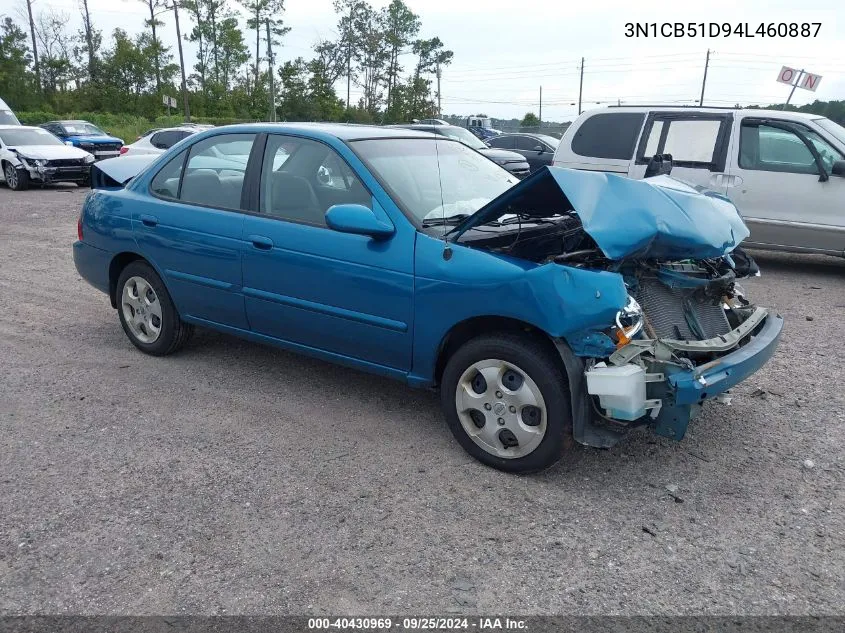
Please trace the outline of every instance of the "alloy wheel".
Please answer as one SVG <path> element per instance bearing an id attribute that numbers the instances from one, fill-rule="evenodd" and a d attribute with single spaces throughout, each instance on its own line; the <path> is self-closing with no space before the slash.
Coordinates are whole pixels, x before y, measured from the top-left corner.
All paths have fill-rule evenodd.
<path id="1" fill-rule="evenodd" d="M 121 307 L 124 319 L 129 329 L 136 338 L 143 343 L 148 344 L 154 343 L 160 337 L 162 324 L 162 310 L 160 301 L 151 285 L 143 278 L 139 276 L 132 276 L 124 284 L 121 296 Z"/>

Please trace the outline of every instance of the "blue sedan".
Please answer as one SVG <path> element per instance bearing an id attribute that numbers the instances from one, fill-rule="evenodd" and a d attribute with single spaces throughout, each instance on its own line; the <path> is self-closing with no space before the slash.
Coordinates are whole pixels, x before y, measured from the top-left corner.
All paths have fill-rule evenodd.
<path id="1" fill-rule="evenodd" d="M 142 352 L 154 355 L 172 354 L 186 343 L 197 325 L 402 380 L 415 387 L 439 387 L 446 422 L 463 448 L 485 464 L 511 472 L 537 471 L 557 462 L 576 442 L 601 448 L 613 445 L 632 429 L 646 424 L 659 434 L 681 439 L 699 406 L 752 374 L 774 353 L 783 323 L 775 312 L 751 303 L 736 280 L 759 273 L 752 259 L 736 247 L 748 232 L 734 206 L 724 197 L 696 190 L 665 176 L 638 182 L 607 174 L 544 168 L 521 182 L 487 158 L 456 141 L 408 130 L 333 124 L 255 124 L 216 128 L 187 138 L 161 156 L 135 160 L 123 157 L 97 163 L 92 173 L 95 188 L 85 201 L 73 255 L 81 277 L 108 295 L 129 341 Z"/>

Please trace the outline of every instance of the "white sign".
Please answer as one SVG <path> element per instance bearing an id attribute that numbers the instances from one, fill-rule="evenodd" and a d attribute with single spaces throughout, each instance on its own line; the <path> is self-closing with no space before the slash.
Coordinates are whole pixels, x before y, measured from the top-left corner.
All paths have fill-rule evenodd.
<path id="1" fill-rule="evenodd" d="M 815 92 L 822 77 L 811 73 L 784 66 L 783 66 L 778 76 L 777 81 L 786 84 Z"/>
<path id="2" fill-rule="evenodd" d="M 178 104 L 176 99 L 168 96 L 163 96 L 162 101 L 165 106 L 173 107 L 173 108 L 177 107 Z"/>

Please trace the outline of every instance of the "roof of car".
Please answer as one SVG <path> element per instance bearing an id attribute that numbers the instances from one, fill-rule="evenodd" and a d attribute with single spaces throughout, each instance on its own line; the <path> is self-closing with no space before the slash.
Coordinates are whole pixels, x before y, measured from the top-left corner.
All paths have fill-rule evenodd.
<path id="1" fill-rule="evenodd" d="M 696 106 L 658 105 L 612 105 L 600 108 L 595 108 L 587 112 L 594 113 L 602 111 L 616 111 L 621 110 L 637 112 L 648 112 L 656 110 L 672 112 L 693 112 L 716 113 L 733 112 L 740 113 L 746 116 L 761 117 L 770 117 L 776 114 L 777 118 L 800 120 L 811 120 L 825 117 L 821 115 L 802 112 L 753 108 L 719 107 Z"/>
<path id="2" fill-rule="evenodd" d="M 268 123 L 259 123 L 241 124 L 213 128 L 214 131 L 229 130 L 263 132 L 309 132 L 332 136 L 344 141 L 386 138 L 407 138 L 411 137 L 428 138 L 432 137 L 431 133 L 418 130 L 410 130 L 406 128 L 397 128 L 382 126 L 336 123 L 306 123 L 302 122 L 280 123 Z"/>
<path id="3" fill-rule="evenodd" d="M 0 125 L 0 130 L 5 129 L 19 130 L 22 129 L 36 129 L 41 130 L 41 128 L 36 126 L 18 125 Z"/>

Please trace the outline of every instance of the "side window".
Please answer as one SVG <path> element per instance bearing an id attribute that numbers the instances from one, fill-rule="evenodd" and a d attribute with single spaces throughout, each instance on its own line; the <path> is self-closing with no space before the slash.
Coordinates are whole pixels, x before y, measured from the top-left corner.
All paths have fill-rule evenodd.
<path id="1" fill-rule="evenodd" d="M 657 154 L 662 131 L 664 126 L 663 121 L 658 120 L 653 123 L 650 131 L 643 156 L 650 158 Z"/>
<path id="2" fill-rule="evenodd" d="M 571 142 L 571 148 L 574 153 L 582 156 L 607 159 L 629 160 L 633 157 L 635 145 L 646 115 L 642 113 L 616 112 L 594 114 L 584 121 L 576 132 Z"/>
<path id="3" fill-rule="evenodd" d="M 265 149 L 260 186 L 260 208 L 262 213 L 291 221 L 325 227 L 325 212 L 332 206 L 338 204 L 353 203 L 371 207 L 371 195 L 345 161 L 331 147 L 312 140 L 280 135 L 269 135 Z"/>
<path id="4" fill-rule="evenodd" d="M 682 162 L 713 163 L 721 121 L 715 120 L 676 120 L 670 122 L 664 145 L 660 153 L 672 155 L 673 161 Z"/>
<path id="5" fill-rule="evenodd" d="M 514 149 L 514 142 L 513 144 L 514 137 L 510 136 L 497 136 L 493 137 L 487 141 L 490 147 L 504 149 Z"/>
<path id="6" fill-rule="evenodd" d="M 255 134 L 223 134 L 207 138 L 192 145 L 189 149 L 189 155 L 182 178 L 179 199 L 184 202 L 225 209 L 242 209 L 241 200 L 245 173 L 249 157 L 255 138 Z"/>
<path id="7" fill-rule="evenodd" d="M 793 132 L 781 128 L 763 124 L 743 123 L 740 134 L 739 165 L 742 169 L 809 174 L 818 175 L 818 168 L 812 153 L 801 138 Z M 804 133 L 818 152 L 826 169 L 830 170 L 834 162 L 841 159 L 841 154 L 813 131 L 804 129 Z"/>
<path id="8" fill-rule="evenodd" d="M 151 136 L 150 140 L 150 144 L 159 149 L 167 149 L 171 146 L 166 144 L 167 132 L 156 132 Z"/>
<path id="9" fill-rule="evenodd" d="M 150 187 L 151 191 L 156 195 L 161 197 L 175 199 L 178 197 L 180 180 L 185 159 L 186 151 L 182 151 L 164 165 L 152 180 Z"/>
<path id="10" fill-rule="evenodd" d="M 516 142 L 516 149 L 526 151 L 535 151 L 535 147 L 539 145 L 542 146 L 542 142 L 538 140 L 531 137 L 523 136 L 515 136 Z"/>

